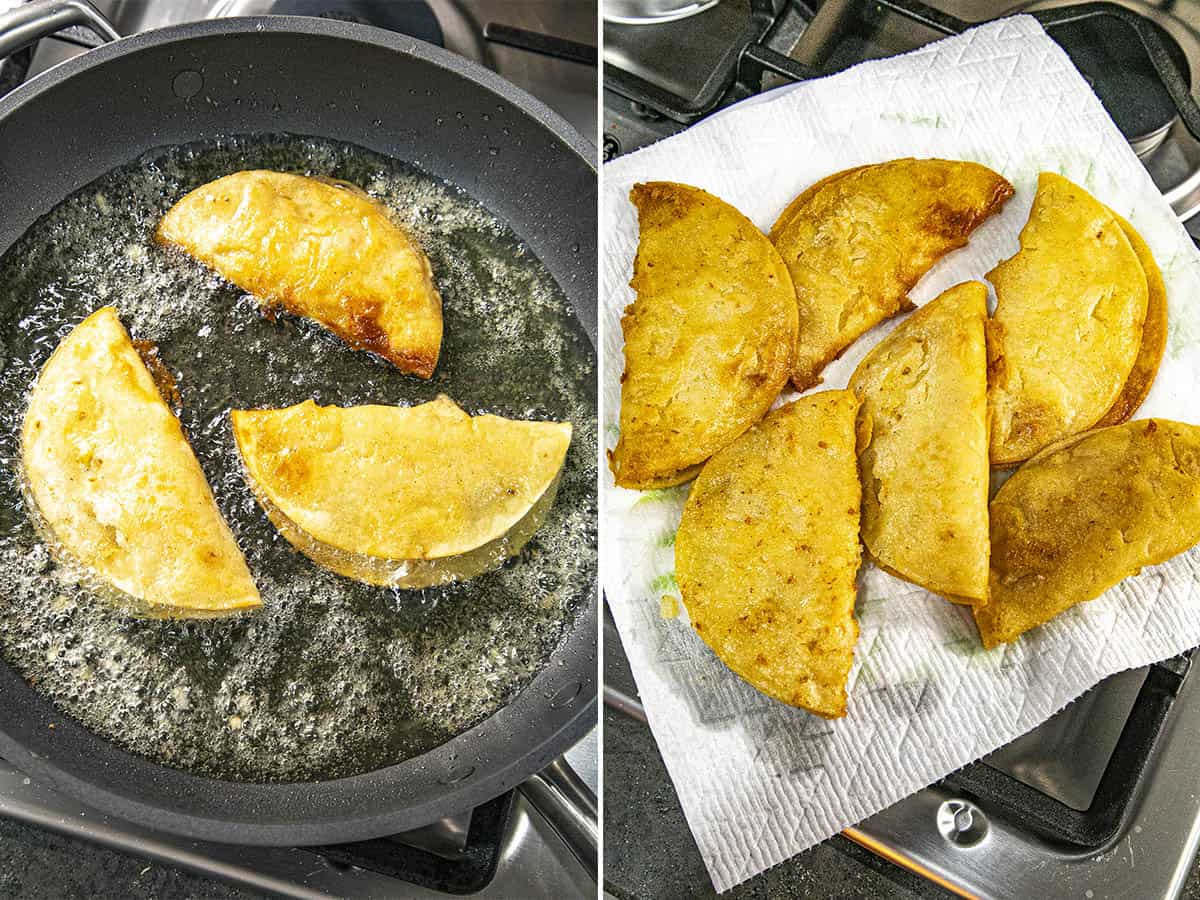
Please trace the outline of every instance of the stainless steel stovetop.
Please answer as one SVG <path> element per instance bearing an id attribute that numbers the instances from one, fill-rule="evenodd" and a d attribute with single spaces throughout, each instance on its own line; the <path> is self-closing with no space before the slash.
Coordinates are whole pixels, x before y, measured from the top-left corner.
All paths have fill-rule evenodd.
<path id="1" fill-rule="evenodd" d="M 604 27 L 604 59 L 606 71 L 619 70 L 632 76 L 652 93 L 668 95 L 676 107 L 693 107 L 712 94 L 721 56 L 712 47 L 724 41 L 738 41 L 744 20 L 769 8 L 774 16 L 759 41 L 765 47 L 821 73 L 836 71 L 863 60 L 902 53 L 942 36 L 934 31 L 864 0 L 723 0 L 716 6 L 684 19 L 639 25 L 606 21 Z M 1170 121 L 1164 129 L 1138 136 L 1135 147 L 1162 192 L 1195 236 L 1200 236 L 1200 144 L 1176 121 Z M 603 117 L 605 159 L 627 153 L 674 134 L 695 122 L 691 116 L 663 112 L 644 102 L 632 102 L 611 87 L 616 79 L 606 74 Z M 1169 0 L 1117 0 L 1161 25 L 1179 48 L 1192 73 L 1200 75 L 1200 3 Z M 1072 0 L 936 0 L 930 5 L 971 23 L 1017 12 L 1067 5 Z M 740 83 L 720 97 L 718 108 L 753 93 Z M 769 72 L 763 83 L 768 89 L 786 83 Z M 669 45 L 675 52 L 662 52 Z"/>
<path id="2" fill-rule="evenodd" d="M 0 758 L 0 815 L 275 895 L 309 900 L 348 897 L 443 898 L 449 895 L 364 868 L 339 864 L 303 848 L 257 848 L 196 842 L 156 832 L 100 813 L 34 782 Z M 485 25 L 495 23 L 595 46 L 597 26 L 593 5 L 555 0 L 427 0 L 446 47 L 490 68 L 549 104 L 594 144 L 597 134 L 596 67 L 525 51 L 484 38 Z M 595 882 L 519 788 L 500 845 L 495 876 L 476 897 L 546 900 L 595 896 Z M 388 7 L 389 0 L 93 0 L 122 36 L 202 18 L 279 13 L 315 14 L 328 11 L 343 17 L 371 13 L 371 7 Z M 388 840 L 454 860 L 463 853 L 471 820 L 470 812 Z M 43 40 L 35 52 L 29 78 L 83 51 L 96 42 L 89 32 L 71 29 L 59 38 Z M 595 728 L 564 759 L 593 792 L 598 792 L 598 737 Z M 14 5 L 17 0 L 0 0 L 0 11 Z"/>
<path id="3" fill-rule="evenodd" d="M 1193 750 L 1200 735 L 1200 679 L 1181 661 L 1170 690 L 1177 692 L 1145 762 L 1145 772 L 1114 835 L 1089 849 L 1041 837 L 1021 819 L 947 784 L 930 787 L 846 831 L 844 835 L 897 864 L 964 895 L 1000 898 L 1173 898 L 1180 892 L 1200 844 L 1200 755 Z M 604 28 L 604 63 L 621 70 L 619 78 L 606 69 L 603 120 L 605 158 L 626 153 L 678 132 L 698 120 L 697 109 L 720 109 L 757 91 L 741 77 L 716 100 L 710 79 L 723 58 L 711 48 L 716 33 L 728 40 L 744 40 L 746 17 L 772 15 L 756 29 L 768 63 L 771 50 L 821 75 L 863 60 L 905 52 L 941 36 L 869 0 L 785 1 L 723 0 L 717 6 L 688 17 L 637 25 L 606 20 Z M 1105 773 L 1123 759 L 1118 747 L 1128 724 L 1132 733 L 1146 701 L 1138 698 L 1149 672 L 1143 668 L 1113 676 L 1035 730 L 985 758 L 983 773 L 1014 781 L 1013 792 L 1036 802 L 1054 801 L 1066 811 L 1084 812 L 1105 802 Z M 1200 238 L 1200 143 L 1169 115 L 1128 136 L 1161 190 L 1193 235 Z M 1118 0 L 1159 23 L 1174 40 L 1192 73 L 1200 74 L 1200 4 Z M 973 23 L 1018 10 L 1011 0 L 931 0 L 935 8 Z M 622 668 L 620 641 L 607 640 L 608 669 Z M 609 705 L 637 715 L 637 704 L 609 695 Z M 787 83 L 769 72 L 762 87 Z M 1143 97 L 1135 92 L 1125 101 L 1144 108 Z M 645 50 L 674 43 L 672 54 Z M 1023 8 L 1064 5 L 1063 0 L 1052 0 Z M 740 75 L 763 68 L 742 65 Z M 787 865 L 803 866 L 803 855 Z"/>

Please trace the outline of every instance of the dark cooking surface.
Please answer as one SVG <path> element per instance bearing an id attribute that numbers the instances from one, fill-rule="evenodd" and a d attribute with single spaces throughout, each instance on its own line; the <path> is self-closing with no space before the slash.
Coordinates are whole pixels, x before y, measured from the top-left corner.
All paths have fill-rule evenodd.
<path id="1" fill-rule="evenodd" d="M 279 137 L 156 152 L 88 186 L 33 227 L 0 263 L 0 331 L 4 336 L 0 399 L 3 458 L 14 458 L 26 387 L 64 332 L 101 305 L 114 304 L 135 339 L 155 340 L 183 395 L 182 420 L 263 593 L 264 611 L 233 620 L 181 623 L 135 621 L 79 588 L 72 569 L 52 563 L 21 505 L 15 467 L 6 464 L 0 490 L 0 579 L 7 601 L 0 609 L 0 652 L 29 679 L 90 729 L 150 758 L 217 777 L 294 780 L 348 775 L 393 764 L 427 750 L 491 715 L 520 690 L 544 664 L 588 595 L 594 556 L 595 423 L 588 401 L 592 348 L 552 277 L 502 223 L 464 193 L 418 170 L 362 149 L 320 140 Z M 381 590 L 332 575 L 294 551 L 266 520 L 245 485 L 228 426 L 228 409 L 291 405 L 311 397 L 328 404 L 424 402 L 443 392 L 470 411 L 573 422 L 575 431 L 556 505 L 528 548 L 498 571 L 458 585 L 420 591 Z M 273 322 L 259 314 L 253 300 L 180 253 L 156 247 L 151 234 L 160 214 L 183 193 L 215 177 L 245 168 L 270 168 L 345 179 L 375 194 L 428 251 L 444 301 L 446 335 L 437 372 L 428 383 L 348 346 L 312 324 L 285 315 Z"/>

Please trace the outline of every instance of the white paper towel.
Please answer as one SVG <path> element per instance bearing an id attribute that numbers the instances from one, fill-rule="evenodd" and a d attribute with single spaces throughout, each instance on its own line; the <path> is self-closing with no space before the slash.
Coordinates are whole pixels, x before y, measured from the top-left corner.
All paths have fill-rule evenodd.
<path id="1" fill-rule="evenodd" d="M 681 617 L 662 619 L 658 598 L 676 594 L 672 542 L 688 487 L 641 493 L 617 489 L 606 468 L 602 488 L 603 581 L 649 720 L 715 887 L 727 889 L 874 813 L 1033 728 L 1105 676 L 1164 658 L 1200 643 L 1197 551 L 1150 570 L 1003 648 L 983 652 L 969 613 L 870 566 L 864 567 L 856 613 L 860 623 L 847 717 L 832 723 L 767 699 L 726 670 Z M 990 24 L 900 57 L 874 62 L 741 104 L 676 136 L 605 166 L 603 194 L 603 397 L 607 447 L 615 446 L 623 360 L 619 315 L 634 296 L 627 286 L 637 242 L 636 212 L 627 200 L 630 187 L 641 180 L 674 180 L 702 187 L 736 206 L 765 231 L 794 195 L 823 176 L 853 166 L 907 156 L 976 160 L 1004 174 L 1018 191 L 1002 213 L 978 229 L 968 246 L 941 261 L 911 293 L 919 305 L 957 282 L 982 276 L 1016 250 L 1040 170 L 1061 171 L 1131 221 L 1150 245 L 1166 279 L 1170 308 L 1169 344 L 1158 378 L 1139 415 L 1200 422 L 1195 406 L 1200 369 L 1200 255 L 1121 135 L 1063 51 L 1027 16 Z M 859 360 L 892 326 L 884 325 L 865 336 L 824 372 L 825 388 L 842 388 Z"/>

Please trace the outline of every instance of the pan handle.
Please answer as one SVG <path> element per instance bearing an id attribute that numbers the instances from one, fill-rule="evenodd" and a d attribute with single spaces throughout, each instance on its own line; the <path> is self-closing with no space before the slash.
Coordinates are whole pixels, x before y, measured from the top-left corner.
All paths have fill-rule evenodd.
<path id="1" fill-rule="evenodd" d="M 560 758 L 521 785 L 519 789 L 524 797 L 547 821 L 568 847 L 593 880 L 598 876 L 598 808 L 596 796 L 564 759 Z"/>
<path id="2" fill-rule="evenodd" d="M 72 26 L 85 26 L 104 42 L 117 40 L 120 36 L 110 22 L 87 0 L 32 0 L 0 14 L 0 58 L 6 57 L 42 38 Z"/>

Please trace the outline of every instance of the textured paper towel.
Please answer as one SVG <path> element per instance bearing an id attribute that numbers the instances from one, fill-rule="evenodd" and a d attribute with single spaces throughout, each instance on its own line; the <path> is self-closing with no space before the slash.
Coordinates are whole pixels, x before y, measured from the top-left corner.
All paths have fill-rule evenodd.
<path id="1" fill-rule="evenodd" d="M 1200 643 L 1197 551 L 1154 568 L 1004 648 L 983 652 L 969 613 L 870 566 L 864 567 L 857 609 L 861 632 L 850 682 L 848 717 L 832 723 L 764 698 L 722 666 L 685 621 L 660 617 L 659 596 L 678 593 L 673 576 L 673 538 L 688 487 L 641 493 L 615 488 L 606 468 L 602 487 L 604 584 L 653 731 L 714 884 L 723 891 L 902 798 L 1029 730 L 1109 674 L 1164 658 Z M 765 231 L 795 194 L 825 175 L 852 166 L 906 156 L 972 159 L 1004 173 L 1018 191 L 1003 213 L 978 229 L 968 246 L 941 261 L 911 293 L 919 305 L 959 281 L 980 277 L 1016 249 L 1040 170 L 1058 170 L 1132 221 L 1154 251 L 1168 286 L 1171 322 L 1167 352 L 1153 391 L 1138 415 L 1200 421 L 1195 405 L 1200 368 L 1200 256 L 1103 108 L 1060 48 L 1027 16 L 993 23 L 900 57 L 865 64 L 822 80 L 788 88 L 737 106 L 677 136 L 606 165 L 602 208 L 606 243 L 602 262 L 606 446 L 616 445 L 622 348 L 619 314 L 634 297 L 627 285 L 637 241 L 636 213 L 626 198 L 634 182 L 657 179 L 699 185 L 739 208 Z M 824 372 L 826 388 L 842 388 L 861 357 L 890 327 L 870 332 Z"/>

